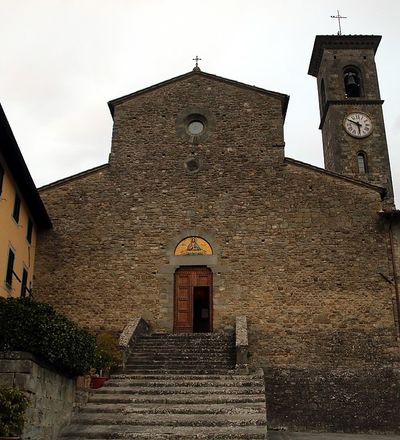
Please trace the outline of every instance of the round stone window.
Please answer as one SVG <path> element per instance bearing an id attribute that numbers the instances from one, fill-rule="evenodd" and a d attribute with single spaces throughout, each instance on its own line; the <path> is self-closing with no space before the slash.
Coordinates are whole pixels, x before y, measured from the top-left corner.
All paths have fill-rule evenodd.
<path id="1" fill-rule="evenodd" d="M 215 121 L 213 116 L 208 109 L 197 107 L 188 107 L 179 114 L 177 116 L 176 124 L 177 134 L 180 138 L 184 139 L 193 145 L 203 143 L 207 140 L 215 125 Z"/>
<path id="2" fill-rule="evenodd" d="M 199 120 L 191 120 L 193 121 L 189 122 L 187 129 L 190 134 L 195 136 L 199 135 L 203 132 L 205 127 L 203 122 Z"/>

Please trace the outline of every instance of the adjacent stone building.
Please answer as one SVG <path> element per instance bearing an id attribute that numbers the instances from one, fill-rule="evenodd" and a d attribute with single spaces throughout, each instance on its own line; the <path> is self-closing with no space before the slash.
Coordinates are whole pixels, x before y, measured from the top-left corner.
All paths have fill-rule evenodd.
<path id="1" fill-rule="evenodd" d="M 39 235 L 35 295 L 80 323 L 95 330 L 121 331 L 132 316 L 142 316 L 155 332 L 233 332 L 236 315 L 246 315 L 249 325 L 250 365 L 265 368 L 269 424 L 274 428 L 391 431 L 400 429 L 398 402 L 400 390 L 399 372 L 398 319 L 399 214 L 394 208 L 389 161 L 374 56 L 380 36 L 318 36 L 315 42 L 309 73 L 317 77 L 326 168 L 320 168 L 285 157 L 283 128 L 289 96 L 205 73 L 199 69 L 109 102 L 114 124 L 110 163 L 43 187 L 40 192 L 54 225 Z"/>

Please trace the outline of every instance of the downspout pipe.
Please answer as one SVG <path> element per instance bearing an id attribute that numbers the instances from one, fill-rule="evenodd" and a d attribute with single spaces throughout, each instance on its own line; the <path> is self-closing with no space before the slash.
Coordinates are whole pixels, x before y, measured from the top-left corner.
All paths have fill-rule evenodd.
<path id="1" fill-rule="evenodd" d="M 394 285 L 395 293 L 395 297 L 397 317 L 397 328 L 398 335 L 400 338 L 400 298 L 398 280 L 397 266 L 396 263 L 394 245 L 393 233 L 392 226 L 393 222 L 391 217 L 389 221 L 389 234 L 391 253 L 393 271 Z"/>

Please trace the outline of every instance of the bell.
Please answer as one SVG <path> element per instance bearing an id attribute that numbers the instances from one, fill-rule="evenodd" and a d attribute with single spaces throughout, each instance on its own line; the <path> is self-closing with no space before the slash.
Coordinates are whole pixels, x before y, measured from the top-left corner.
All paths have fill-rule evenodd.
<path id="1" fill-rule="evenodd" d="M 346 95 L 348 98 L 353 97 L 359 97 L 360 95 L 360 85 L 358 81 L 359 79 L 356 74 L 352 72 L 348 72 L 345 76 L 344 80 L 345 82 L 345 87 Z"/>
<path id="2" fill-rule="evenodd" d="M 354 86 L 358 86 L 358 85 L 355 79 L 355 75 L 352 73 L 348 73 L 346 76 L 346 86 L 350 86 L 348 87 Z"/>

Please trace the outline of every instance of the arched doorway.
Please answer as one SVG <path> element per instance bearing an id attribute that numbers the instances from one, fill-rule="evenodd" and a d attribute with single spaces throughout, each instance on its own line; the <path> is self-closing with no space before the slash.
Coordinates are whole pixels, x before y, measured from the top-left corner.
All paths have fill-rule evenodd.
<path id="1" fill-rule="evenodd" d="M 175 273 L 174 315 L 174 332 L 178 333 L 207 332 L 212 332 L 212 271 L 208 268 L 204 266 L 188 266 L 178 268 Z"/>

